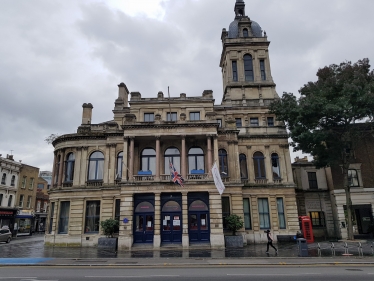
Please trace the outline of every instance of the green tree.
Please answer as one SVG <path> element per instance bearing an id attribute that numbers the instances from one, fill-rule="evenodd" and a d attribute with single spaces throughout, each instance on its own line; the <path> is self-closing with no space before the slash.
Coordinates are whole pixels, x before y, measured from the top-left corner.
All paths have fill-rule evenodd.
<path id="1" fill-rule="evenodd" d="M 117 231 L 118 231 L 119 225 L 119 221 L 114 219 L 108 219 L 104 221 L 101 221 L 100 224 L 103 232 L 106 237 L 113 238 L 113 234 Z"/>
<path id="2" fill-rule="evenodd" d="M 235 237 L 236 232 L 242 228 L 243 228 L 244 223 L 243 222 L 242 217 L 239 216 L 235 214 L 232 214 L 228 216 L 227 215 L 226 220 L 227 228 L 232 231 L 232 232 Z"/>
<path id="3" fill-rule="evenodd" d="M 313 156 L 315 164 L 318 168 L 329 166 L 342 166 L 348 218 L 348 239 L 353 239 L 352 206 L 348 173 L 349 164 L 354 162 L 354 150 L 358 142 L 363 136 L 373 129 L 374 101 L 374 74 L 370 67 L 368 59 L 363 59 L 356 63 L 344 62 L 339 65 L 332 65 L 319 69 L 317 73 L 318 80 L 304 85 L 299 91 L 300 97 L 298 98 L 291 93 L 284 93 L 281 99 L 274 102 L 271 106 L 270 112 L 274 113 L 278 120 L 283 120 L 286 124 L 294 151 L 300 150 Z"/>

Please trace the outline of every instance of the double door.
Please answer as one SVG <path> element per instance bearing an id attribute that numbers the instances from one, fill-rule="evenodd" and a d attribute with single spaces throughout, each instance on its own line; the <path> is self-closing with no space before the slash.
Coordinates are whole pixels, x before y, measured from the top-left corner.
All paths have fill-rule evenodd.
<path id="1" fill-rule="evenodd" d="M 162 213 L 161 218 L 161 241 L 164 243 L 178 243 L 182 242 L 182 217 L 180 212 L 176 213 Z"/>
<path id="2" fill-rule="evenodd" d="M 154 214 L 152 213 L 146 214 L 148 213 L 144 213 L 140 214 L 135 214 L 134 235 L 134 242 L 137 243 L 151 243 L 153 242 L 154 230 Z"/>
<path id="3" fill-rule="evenodd" d="M 190 212 L 189 215 L 189 241 L 192 242 L 207 242 L 210 240 L 209 219 L 209 213 L 207 212 Z"/>

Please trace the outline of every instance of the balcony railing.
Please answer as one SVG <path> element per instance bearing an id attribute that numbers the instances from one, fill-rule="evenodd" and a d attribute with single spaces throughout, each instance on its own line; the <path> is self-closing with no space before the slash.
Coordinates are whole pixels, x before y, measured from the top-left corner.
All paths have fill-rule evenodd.
<path id="1" fill-rule="evenodd" d="M 73 182 L 65 182 L 61 185 L 64 187 L 72 187 L 73 186 Z"/>
<path id="2" fill-rule="evenodd" d="M 273 179 L 274 184 L 281 184 L 282 183 L 282 179 L 280 178 L 275 178 L 277 179 Z"/>
<path id="3" fill-rule="evenodd" d="M 188 174 L 187 176 L 187 180 L 194 180 L 192 181 L 201 180 L 208 180 L 209 178 L 209 174 L 205 173 L 201 174 Z"/>
<path id="4" fill-rule="evenodd" d="M 154 181 L 154 175 L 134 175 L 133 178 L 134 176 L 134 181 L 139 182 L 147 182 Z"/>
<path id="5" fill-rule="evenodd" d="M 267 184 L 267 181 L 269 180 L 265 179 L 255 179 L 255 184 Z"/>
<path id="6" fill-rule="evenodd" d="M 94 180 L 90 181 L 87 181 L 86 184 L 88 186 L 101 186 L 103 185 L 103 181 L 101 180 Z"/>

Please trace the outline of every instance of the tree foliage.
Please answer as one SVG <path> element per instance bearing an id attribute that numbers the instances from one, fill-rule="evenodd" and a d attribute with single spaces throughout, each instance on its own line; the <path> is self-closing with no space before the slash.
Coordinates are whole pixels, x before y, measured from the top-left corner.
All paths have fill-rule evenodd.
<path id="1" fill-rule="evenodd" d="M 243 218 L 235 214 L 232 214 L 226 217 L 227 228 L 232 231 L 234 236 L 235 236 L 236 232 L 242 228 L 244 224 L 242 219 Z"/>
<path id="2" fill-rule="evenodd" d="M 119 226 L 119 221 L 114 219 L 108 219 L 104 221 L 99 222 L 103 231 L 104 235 L 106 235 L 106 237 L 108 237 L 112 238 L 114 233 L 118 230 Z"/>
<path id="3" fill-rule="evenodd" d="M 59 137 L 59 135 L 57 134 L 51 134 L 50 136 L 46 137 L 44 141 L 48 143 L 46 144 L 52 144 L 55 139 Z"/>
<path id="4" fill-rule="evenodd" d="M 371 127 L 374 115 L 374 73 L 370 68 L 369 59 L 363 59 L 353 64 L 349 61 L 324 67 L 317 71 L 317 82 L 308 82 L 299 91 L 301 97 L 297 97 L 291 93 L 284 93 L 281 99 L 274 102 L 271 106 L 270 112 L 274 113 L 278 119 L 285 121 L 295 151 L 299 150 L 311 154 L 314 158 L 314 163 L 318 168 L 335 165 L 341 165 L 343 169 L 344 181 L 344 187 L 346 191 L 347 206 L 351 206 L 348 173 L 349 164 L 354 160 L 352 156 L 358 140 L 367 132 L 367 127 Z M 353 239 L 350 211 L 348 207 L 348 238 Z"/>

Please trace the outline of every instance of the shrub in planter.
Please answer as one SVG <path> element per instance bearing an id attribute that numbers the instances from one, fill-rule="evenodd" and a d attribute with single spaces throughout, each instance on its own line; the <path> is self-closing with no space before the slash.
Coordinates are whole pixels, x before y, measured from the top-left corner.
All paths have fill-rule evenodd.
<path id="1" fill-rule="evenodd" d="M 116 220 L 112 219 L 108 219 L 104 221 L 101 221 L 100 223 L 102 230 L 106 237 L 100 237 L 98 240 L 98 248 L 102 249 L 113 250 L 117 250 L 118 238 L 114 238 L 113 235 L 118 229 L 119 227 L 119 222 Z"/>

